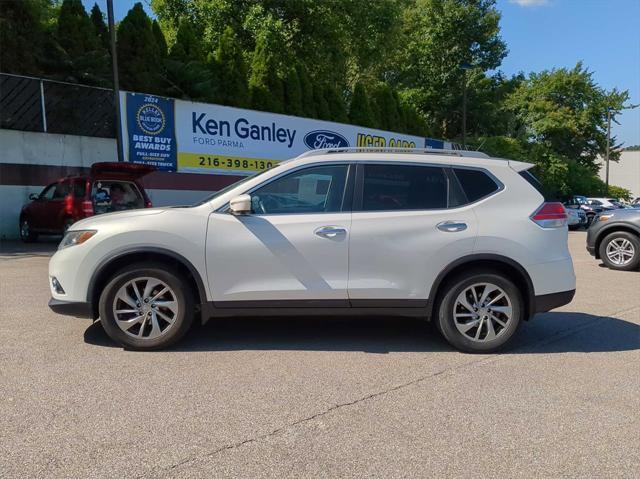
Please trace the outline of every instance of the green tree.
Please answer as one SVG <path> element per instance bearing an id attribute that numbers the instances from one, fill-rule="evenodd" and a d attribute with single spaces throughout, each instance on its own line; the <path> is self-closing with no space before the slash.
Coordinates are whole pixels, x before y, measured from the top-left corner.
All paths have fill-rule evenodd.
<path id="1" fill-rule="evenodd" d="M 304 113 L 302 101 L 302 91 L 299 78 L 295 68 L 289 68 L 287 71 L 287 75 L 285 81 L 285 112 L 290 115 L 299 116 L 304 116 Z"/>
<path id="2" fill-rule="evenodd" d="M 217 77 L 218 89 L 219 93 L 218 97 L 218 101 L 225 105 L 244 107 L 248 106 L 249 102 L 249 93 L 247 83 L 247 68 L 244 60 L 243 53 L 239 40 L 232 27 L 228 26 L 224 31 L 220 39 L 219 45 L 216 54 L 216 62 L 219 73 Z"/>
<path id="3" fill-rule="evenodd" d="M 152 23 L 152 31 L 158 51 L 159 55 L 162 59 L 166 58 L 168 54 L 168 49 L 166 40 L 158 22 L 155 19 Z"/>
<path id="4" fill-rule="evenodd" d="M 629 96 L 627 91 L 621 92 L 615 89 L 607 91 L 598 86 L 593 79 L 591 73 L 579 63 L 572 69 L 563 68 L 531 74 L 508 98 L 508 106 L 514 113 L 517 121 L 522 124 L 523 142 L 540 144 L 557 155 L 587 167 L 595 173 L 597 156 L 605 153 L 607 141 L 606 131 L 608 110 L 619 111 Z M 615 161 L 619 153 L 615 150 L 612 155 Z M 615 147 L 615 138 L 611 141 L 611 146 Z"/>
<path id="5" fill-rule="evenodd" d="M 320 84 L 315 84 L 313 88 L 314 101 L 315 107 L 317 114 L 317 118 L 322 120 L 326 120 L 328 121 L 332 119 L 331 114 L 327 100 L 325 96 L 325 88 Z"/>
<path id="6" fill-rule="evenodd" d="M 183 19 L 180 23 L 176 36 L 176 40 L 171 49 L 169 54 L 170 58 L 186 62 L 191 61 L 195 61 L 202 62 L 205 57 L 203 51 L 202 44 L 200 40 L 201 36 L 198 30 L 189 19 Z"/>
<path id="7" fill-rule="evenodd" d="M 60 7 L 57 22 L 56 40 L 64 51 L 64 68 L 61 64 L 60 71 L 66 73 L 65 80 L 105 86 L 109 80 L 109 69 L 110 59 L 107 51 L 103 46 L 90 17 L 85 10 L 81 0 L 64 0 Z"/>
<path id="8" fill-rule="evenodd" d="M 123 89 L 134 91 L 162 94 L 161 82 L 163 71 L 163 67 L 152 29 L 152 23 L 141 5 L 138 1 L 118 25 L 117 38 L 117 51 L 120 77 Z"/>
<path id="9" fill-rule="evenodd" d="M 373 127 L 375 126 L 372 112 L 364 85 L 361 83 L 356 83 L 352 96 L 349 112 L 349 121 L 353 124 L 368 127 Z"/>
<path id="10" fill-rule="evenodd" d="M 71 59 L 77 58 L 89 52 L 97 50 L 99 46 L 99 39 L 96 31 L 80 0 L 64 0 L 61 5 L 57 23 L 57 38 L 58 42 L 67 53 Z"/>
<path id="11" fill-rule="evenodd" d="M 90 18 L 93 25 L 96 34 L 102 47 L 103 48 L 108 51 L 110 50 L 110 38 L 109 31 L 105 23 L 103 14 L 96 2 L 91 10 Z"/>
<path id="12" fill-rule="evenodd" d="M 409 92 L 413 102 L 429 122 L 430 129 L 439 137 L 452 138 L 459 136 L 464 72 L 462 67 L 469 65 L 481 73 L 497 68 L 508 51 L 499 34 L 500 13 L 495 7 L 495 0 L 418 0 L 404 14 L 402 46 L 398 54 L 395 78 L 400 87 Z"/>
<path id="13" fill-rule="evenodd" d="M 315 107 L 315 103 L 313 89 L 313 84 L 312 84 L 306 69 L 300 62 L 296 67 L 296 69 L 300 83 L 302 98 L 302 104 L 303 116 L 310 118 L 317 118 L 317 112 Z"/>
<path id="14" fill-rule="evenodd" d="M 330 120 L 346 124 L 349 121 L 347 111 L 343 97 L 338 92 L 336 88 L 328 84 L 325 88 L 325 98 L 327 102 L 330 114 Z"/>
<path id="15" fill-rule="evenodd" d="M 8 0 L 1 3 L 0 10 L 0 70 L 7 73 L 34 75 L 40 74 L 41 70 L 40 61 L 44 54 L 43 50 L 45 38 L 45 30 L 43 22 L 48 4 L 40 0 Z"/>
<path id="16" fill-rule="evenodd" d="M 397 104 L 390 87 L 387 84 L 383 83 L 378 85 L 373 89 L 371 97 L 371 104 L 375 119 L 376 126 L 381 129 L 391 131 L 398 131 L 398 127 L 400 123 L 399 119 L 400 115 L 397 108 Z"/>
<path id="17" fill-rule="evenodd" d="M 251 66 L 251 75 L 249 81 L 249 85 L 252 108 L 259 110 L 280 113 L 284 113 L 284 88 L 283 83 L 278 75 L 276 61 L 272 50 L 269 45 L 268 38 L 268 34 L 261 34 L 257 41 Z"/>
<path id="18" fill-rule="evenodd" d="M 609 189 L 608 196 L 618 199 L 626 201 L 631 201 L 633 198 L 631 192 L 627 189 L 614 185 L 609 185 Z"/>

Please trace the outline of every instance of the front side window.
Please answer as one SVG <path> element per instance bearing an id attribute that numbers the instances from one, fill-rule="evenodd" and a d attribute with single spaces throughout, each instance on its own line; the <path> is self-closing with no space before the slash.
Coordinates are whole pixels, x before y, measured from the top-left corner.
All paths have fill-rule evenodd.
<path id="1" fill-rule="evenodd" d="M 53 199 L 55 200 L 59 200 L 63 199 L 69 194 L 70 186 L 68 181 L 64 181 L 57 184 L 55 190 L 53 194 Z"/>
<path id="2" fill-rule="evenodd" d="M 364 166 L 362 211 L 412 210 L 435 209 L 447 209 L 448 183 L 447 178 L 442 168 L 432 166 L 410 165 L 368 164 Z"/>
<path id="3" fill-rule="evenodd" d="M 327 213 L 342 211 L 348 169 L 348 165 L 328 165 L 307 168 L 282 177 L 270 182 L 254 191 L 251 195 L 253 212 L 259 214 Z"/>
<path id="4" fill-rule="evenodd" d="M 43 200 L 51 200 L 56 189 L 57 184 L 53 184 L 48 186 L 40 193 L 39 198 Z"/>

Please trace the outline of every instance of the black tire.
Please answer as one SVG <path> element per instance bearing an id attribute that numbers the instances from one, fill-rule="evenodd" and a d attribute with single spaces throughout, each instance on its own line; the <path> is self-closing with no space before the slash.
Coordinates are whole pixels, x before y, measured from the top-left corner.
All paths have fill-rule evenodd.
<path id="1" fill-rule="evenodd" d="M 603 263 L 610 269 L 622 271 L 629 271 L 637 269 L 640 264 L 640 239 L 638 236 L 626 231 L 617 231 L 606 236 L 601 243 L 599 249 L 599 255 Z M 611 259 L 607 253 L 607 249 L 610 244 L 615 241 L 619 242 L 626 240 L 630 243 L 633 254 L 628 261 L 622 264 L 617 264 Z"/>
<path id="2" fill-rule="evenodd" d="M 21 218 L 19 226 L 21 240 L 26 243 L 36 242 L 38 238 L 38 233 L 33 232 L 30 222 L 28 218 Z"/>
<path id="3" fill-rule="evenodd" d="M 99 315 L 103 326 L 107 334 L 115 341 L 128 349 L 137 350 L 154 350 L 166 348 L 180 340 L 192 325 L 194 314 L 194 300 L 187 282 L 181 273 L 161 263 L 137 263 L 123 268 L 114 275 L 102 291 L 99 302 Z M 171 290 L 178 305 L 178 311 L 172 324 L 158 337 L 150 339 L 140 339 L 127 334 L 118 326 L 113 310 L 114 301 L 117 293 L 125 284 L 134 279 L 145 277 L 153 278 L 164 282 Z M 147 324 L 148 329 L 151 324 Z"/>
<path id="4" fill-rule="evenodd" d="M 516 285 L 503 274 L 496 272 L 471 271 L 457 276 L 446 283 L 444 294 L 438 304 L 437 311 L 437 317 L 438 329 L 449 343 L 460 351 L 471 353 L 491 353 L 497 351 L 506 345 L 518 329 L 524 315 L 524 305 L 521 293 Z M 459 295 L 472 286 L 487 283 L 499 287 L 507 296 L 511 306 L 511 316 L 504 327 L 498 326 L 490 319 L 485 319 L 492 322 L 491 327 L 496 329 L 500 328 L 494 339 L 475 341 L 462 333 L 456 326 L 454 316 L 454 310 Z M 487 323 L 480 321 L 480 328 L 475 328 L 475 331 L 484 327 L 485 331 L 481 331 L 481 336 L 488 334 Z M 473 333 L 474 329 L 469 332 Z"/>

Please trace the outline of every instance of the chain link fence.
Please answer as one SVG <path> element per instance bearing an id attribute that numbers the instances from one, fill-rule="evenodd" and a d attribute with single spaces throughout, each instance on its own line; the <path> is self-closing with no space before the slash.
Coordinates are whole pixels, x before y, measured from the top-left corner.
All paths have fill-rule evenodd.
<path id="1" fill-rule="evenodd" d="M 0 73 L 0 128 L 97 137 L 114 138 L 116 134 L 113 90 L 23 76 Z"/>

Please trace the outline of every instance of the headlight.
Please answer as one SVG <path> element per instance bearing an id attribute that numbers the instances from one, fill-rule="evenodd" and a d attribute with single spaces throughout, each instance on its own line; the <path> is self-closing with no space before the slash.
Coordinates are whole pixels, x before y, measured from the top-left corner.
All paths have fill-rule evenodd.
<path id="1" fill-rule="evenodd" d="M 600 221 L 606 221 L 613 217 L 615 215 L 612 213 L 608 213 L 610 214 L 603 214 L 599 215 L 597 220 Z"/>
<path id="2" fill-rule="evenodd" d="M 59 245 L 58 249 L 63 249 L 70 246 L 79 245 L 85 242 L 95 235 L 98 232 L 95 230 L 79 230 L 75 231 L 68 231 L 63 238 Z"/>

